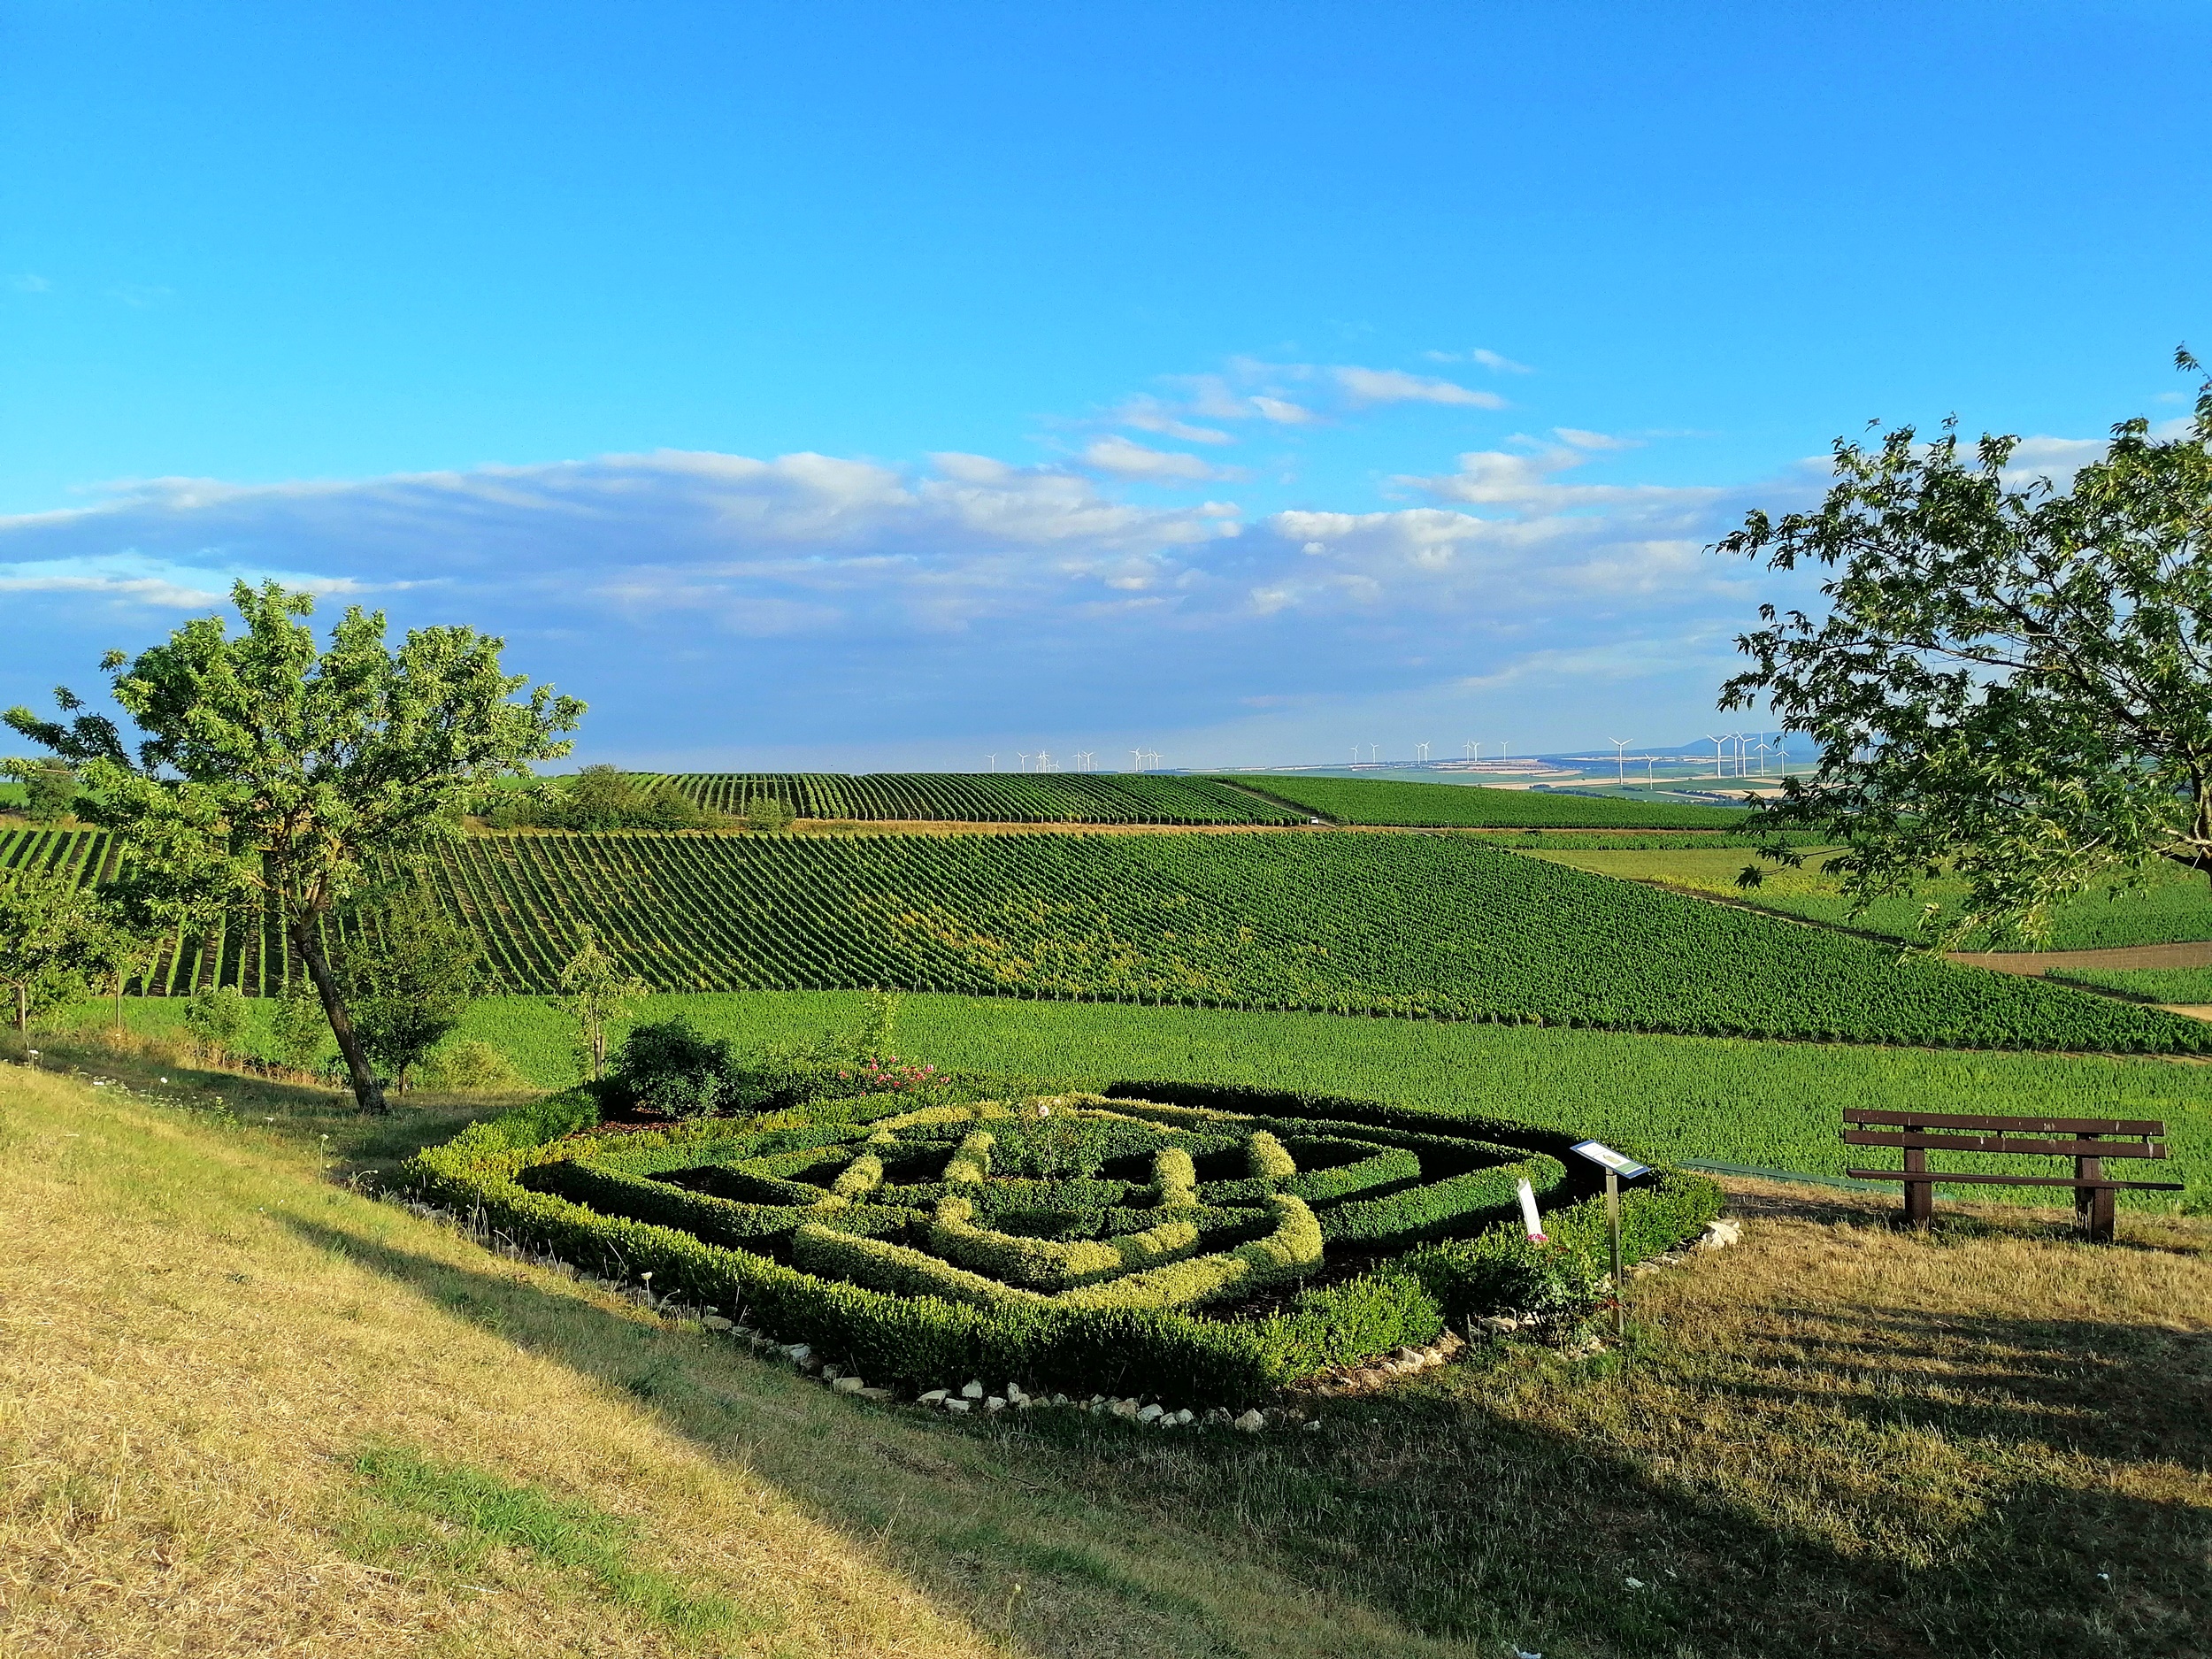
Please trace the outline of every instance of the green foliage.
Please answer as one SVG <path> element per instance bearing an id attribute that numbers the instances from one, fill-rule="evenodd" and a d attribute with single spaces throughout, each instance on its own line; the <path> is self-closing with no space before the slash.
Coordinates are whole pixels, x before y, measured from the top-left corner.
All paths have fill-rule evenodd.
<path id="1" fill-rule="evenodd" d="M 1825 830 L 1847 850 L 1831 863 L 1855 903 L 1914 892 L 1939 872 L 1963 882 L 1961 896 L 1924 914 L 1922 935 L 1946 946 L 1983 931 L 2035 943 L 2047 936 L 2053 905 L 2093 889 L 2136 885 L 2159 860 L 2212 872 L 2212 381 L 2204 383 L 2188 430 L 2155 441 L 2145 419 L 2120 423 L 2103 458 L 2078 471 L 2066 489 L 2011 474 L 2017 438 L 1985 436 L 1964 456 L 1950 422 L 1933 443 L 1901 426 L 1870 447 L 1839 439 L 1834 448 L 1835 483 L 1818 509 L 1774 518 L 1755 512 L 1719 549 L 1786 571 L 1819 567 L 1827 616 L 1762 609 L 1763 626 L 1739 641 L 1754 665 L 1723 687 L 1724 707 L 1770 706 L 1778 721 L 1814 736 L 1823 757 L 1816 778 L 1794 780 L 1763 826 Z"/>
<path id="2" fill-rule="evenodd" d="M 727 1041 L 704 1039 L 687 1020 L 680 1018 L 635 1025 L 614 1056 L 611 1079 L 616 1098 L 680 1119 L 706 1116 L 735 1095 L 732 1075 L 736 1066 Z"/>
<path id="3" fill-rule="evenodd" d="M 460 932 L 427 888 L 415 885 L 396 893 L 349 941 L 337 964 L 337 976 L 363 1049 L 397 1077 L 403 1094 L 412 1070 L 460 1024 L 477 987 L 481 959 L 477 944 Z"/>
<path id="4" fill-rule="evenodd" d="M 349 608 L 322 651 L 302 618 L 312 612 L 311 595 L 238 581 L 231 595 L 244 627 L 231 637 L 219 616 L 194 619 L 134 658 L 112 651 L 104 660 L 113 699 L 143 734 L 133 749 L 112 720 L 91 713 L 65 688 L 55 694 L 63 720 L 41 720 L 21 706 L 6 711 L 6 724 L 79 769 L 99 823 L 124 833 L 134 865 L 184 902 L 216 907 L 251 896 L 267 904 L 286 939 L 319 983 L 361 1107 L 380 1110 L 383 1097 L 328 973 L 321 924 L 367 883 L 373 864 L 411 859 L 427 839 L 454 833 L 452 814 L 476 784 L 567 750 L 558 735 L 577 725 L 584 706 L 542 686 L 512 702 L 526 681 L 501 671 L 501 641 L 454 626 L 411 630 L 396 652 L 386 645 L 384 617 Z"/>
<path id="5" fill-rule="evenodd" d="M 795 819 L 795 813 L 787 802 L 775 795 L 764 794 L 749 797 L 742 804 L 741 820 L 747 829 L 760 833 L 779 833 L 789 830 Z"/>
<path id="6" fill-rule="evenodd" d="M 783 821 L 754 827 L 787 828 L 793 815 L 816 819 L 1040 823 L 1226 824 L 1295 822 L 1303 818 L 1227 783 L 1183 776 L 1094 773 L 879 774 L 679 774 L 671 781 L 710 810 L 745 817 L 755 802 L 773 802 L 781 810 Z"/>
<path id="7" fill-rule="evenodd" d="M 525 1087 L 522 1078 L 506 1056 L 490 1044 L 476 1039 L 461 1038 L 442 1042 L 426 1056 L 419 1075 L 420 1087 L 434 1090 L 461 1093 L 513 1091 Z"/>
<path id="8" fill-rule="evenodd" d="M 0 775 L 17 780 L 23 792 L 23 811 L 35 824 L 55 824 L 69 816 L 75 807 L 79 787 L 76 773 L 65 761 L 50 759 L 0 761 Z"/>
<path id="9" fill-rule="evenodd" d="M 303 984 L 268 1000 L 268 1024 L 273 1056 L 280 1064 L 296 1071 L 311 1069 L 328 1033 L 327 1020 L 319 998 Z"/>
<path id="10" fill-rule="evenodd" d="M 1747 816 L 1742 810 L 1647 803 L 1613 797 L 1543 790 L 1506 790 L 1478 786 L 1380 780 L 1325 774 L 1240 774 L 1221 780 L 1277 797 L 1309 812 L 1345 824 L 1411 827 L 1726 829 L 1742 823 Z"/>
<path id="11" fill-rule="evenodd" d="M 82 994 L 94 979 L 120 959 L 124 943 L 112 908 L 70 879 L 30 869 L 19 869 L 0 876 L 0 989 L 10 996 L 14 1025 L 22 1032 L 34 1016 Z"/>
<path id="12" fill-rule="evenodd" d="M 725 814 L 710 811 L 668 780 L 645 774 L 626 773 L 610 764 L 588 765 L 572 779 L 540 781 L 526 787 L 495 787 L 477 792 L 467 803 L 495 829 L 545 828 L 580 831 L 639 830 L 679 831 L 726 827 L 729 820 Z"/>
<path id="13" fill-rule="evenodd" d="M 251 1018 L 247 1001 L 233 987 L 226 987 L 195 994 L 186 1003 L 183 1012 L 184 1027 L 204 1052 L 218 1058 L 235 1051 Z"/>
<path id="14" fill-rule="evenodd" d="M 590 1080 L 597 1081 L 605 1072 L 610 1025 L 628 1016 L 648 988 L 641 979 L 625 969 L 602 948 L 595 931 L 586 926 L 579 947 L 560 971 L 556 1004 L 577 1022 L 579 1053 Z"/>

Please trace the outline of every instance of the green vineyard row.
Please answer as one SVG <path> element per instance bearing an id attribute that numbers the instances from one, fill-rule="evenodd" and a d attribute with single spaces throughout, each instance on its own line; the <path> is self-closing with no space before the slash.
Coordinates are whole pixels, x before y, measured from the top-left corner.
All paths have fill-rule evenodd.
<path id="1" fill-rule="evenodd" d="M 799 817 L 833 819 L 1025 823 L 1122 823 L 1187 825 L 1279 824 L 1302 822 L 1308 815 L 1221 781 L 1165 775 L 1074 773 L 994 773 L 978 774 L 675 773 L 672 780 L 683 792 L 713 811 L 741 814 L 749 801 L 769 795 L 785 801 Z"/>
<path id="2" fill-rule="evenodd" d="M 1744 810 L 1650 803 L 1607 796 L 1316 775 L 1240 774 L 1221 780 L 1344 824 L 1397 827 L 1727 829 L 1746 818 Z"/>
<path id="3" fill-rule="evenodd" d="M 438 844 L 434 868 L 451 912 L 481 941 L 495 983 L 512 993 L 547 993 L 590 929 L 657 991 L 806 989 L 878 986 L 929 991 L 1502 1021 L 1621 1030 L 2046 1050 L 2193 1051 L 2212 1048 L 2212 1026 L 2043 982 L 1901 955 L 1892 946 L 1525 858 L 1466 838 L 1363 835 L 726 837 L 620 833 L 466 837 Z M 181 941 L 154 978 L 161 992 L 219 982 L 265 994 L 281 986 L 287 964 L 273 930 L 249 918 L 208 940 Z M 103 854 L 48 849 L 25 856 L 88 872 Z"/>

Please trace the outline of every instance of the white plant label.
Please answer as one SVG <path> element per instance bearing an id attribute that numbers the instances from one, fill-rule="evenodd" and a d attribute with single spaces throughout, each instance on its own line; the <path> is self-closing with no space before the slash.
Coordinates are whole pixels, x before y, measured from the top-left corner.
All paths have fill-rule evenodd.
<path id="1" fill-rule="evenodd" d="M 1517 1183 L 1517 1194 L 1527 1235 L 1532 1242 L 1545 1242 L 1545 1235 L 1542 1231 L 1537 1206 L 1537 1201 L 1531 1181 L 1523 1177 Z"/>

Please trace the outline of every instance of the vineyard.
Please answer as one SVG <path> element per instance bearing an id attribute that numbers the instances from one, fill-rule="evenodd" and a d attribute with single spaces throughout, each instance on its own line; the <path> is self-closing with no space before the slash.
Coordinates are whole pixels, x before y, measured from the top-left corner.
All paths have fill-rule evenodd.
<path id="1" fill-rule="evenodd" d="M 1041 773 L 973 774 L 702 773 L 672 775 L 678 787 L 710 810 L 741 815 L 748 803 L 765 796 L 783 801 L 802 818 L 975 822 L 1200 825 L 1299 823 L 1310 815 L 1217 780 L 1153 774 Z"/>
<path id="2" fill-rule="evenodd" d="M 1221 779 L 1340 823 L 1394 827 L 1697 829 L 1723 831 L 1747 816 L 1741 810 L 1648 803 L 1606 796 L 1325 776 L 1260 774 Z"/>
<path id="3" fill-rule="evenodd" d="M 513 993 L 549 993 L 589 927 L 657 990 L 679 991 L 883 987 L 977 994 L 1486 1020 L 1640 1031 L 2050 1050 L 2200 1050 L 2212 1046 L 2212 1026 L 2032 979 L 1961 968 L 1868 941 L 1570 870 L 1461 838 L 1363 835 L 725 837 L 613 833 L 468 837 L 438 844 L 435 869 L 453 912 L 481 939 L 496 983 Z M 273 929 L 250 920 L 167 953 L 150 988 L 166 994 L 219 982 L 264 994 L 282 984 L 286 960 Z M 84 871 L 106 857 L 104 842 L 49 833 L 0 841 L 0 854 Z"/>

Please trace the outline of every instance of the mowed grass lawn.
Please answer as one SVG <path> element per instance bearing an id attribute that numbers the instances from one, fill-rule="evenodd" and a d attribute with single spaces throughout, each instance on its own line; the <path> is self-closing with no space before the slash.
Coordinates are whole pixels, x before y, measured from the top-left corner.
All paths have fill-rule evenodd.
<path id="1" fill-rule="evenodd" d="M 1640 1280 L 1631 1348 L 1578 1363 L 1532 1345 L 1490 1345 L 1390 1394 L 1321 1402 L 1317 1432 L 1175 1437 L 1058 1412 L 970 1422 L 849 1402 L 549 1269 L 504 1258 L 333 1179 L 466 1115 L 451 1102 L 376 1126 L 273 1085 L 114 1063 L 106 1088 L 8 1064 L 0 1075 L 0 1651 L 25 1654 L 1429 1655 L 2178 1655 L 2205 1652 L 2212 1611 L 2212 1227 L 2200 1220 L 2131 1218 L 2120 1247 L 2083 1247 L 2020 1212 L 1962 1215 L 1917 1239 L 1841 1197 L 1809 1210 L 1782 1189 L 1739 1188 L 1746 1241 Z"/>
<path id="2" fill-rule="evenodd" d="M 1835 1176 L 1866 1156 L 1840 1143 L 1840 1111 L 1847 1106 L 2162 1119 L 2172 1156 L 2156 1177 L 2187 1182 L 2184 1194 L 2123 1194 L 2129 1209 L 2212 1210 L 2212 1065 L 2158 1059 L 1786 1042 L 1307 1014 L 910 994 L 901 998 L 896 1045 L 909 1059 L 1102 1087 L 1116 1080 L 1230 1082 L 1346 1095 L 1451 1113 L 1487 1116 L 1598 1136 L 1645 1155 Z M 639 1020 L 680 1017 L 741 1047 L 810 1040 L 826 1029 L 851 1030 L 864 1015 L 865 995 L 853 992 L 747 992 L 649 997 L 639 1008 Z M 567 1087 L 580 1079 L 572 1025 L 544 998 L 502 996 L 473 1004 L 464 1034 L 496 1045 L 538 1088 Z M 126 1005 L 131 1029 L 155 1036 L 180 1031 L 181 1001 L 145 998 Z M 1951 1168 L 2070 1172 L 2070 1163 L 1960 1156 Z M 1946 1195 L 2048 1202 L 2036 1189 L 1981 1187 Z M 79 1010 L 89 1025 L 109 1018 L 105 1004 Z"/>
<path id="3" fill-rule="evenodd" d="M 1933 881 L 1919 897 L 1879 900 L 1864 916 L 1854 918 L 1833 879 L 1823 873 L 1823 853 L 1809 849 L 1806 865 L 1793 870 L 1762 860 L 1752 849 L 1693 848 L 1656 849 L 1527 849 L 1526 854 L 1587 872 L 1700 892 L 1817 922 L 1904 938 L 1911 933 L 1924 902 L 1947 901 L 1963 889 L 1955 882 Z M 2192 872 L 2161 868 L 2147 889 L 2111 897 L 2101 892 L 2081 896 L 2055 912 L 2048 949 L 2079 950 L 2212 940 L 2212 885 Z M 1737 875 L 1749 864 L 1764 872 L 1761 886 L 1748 890 L 1736 887 Z"/>

